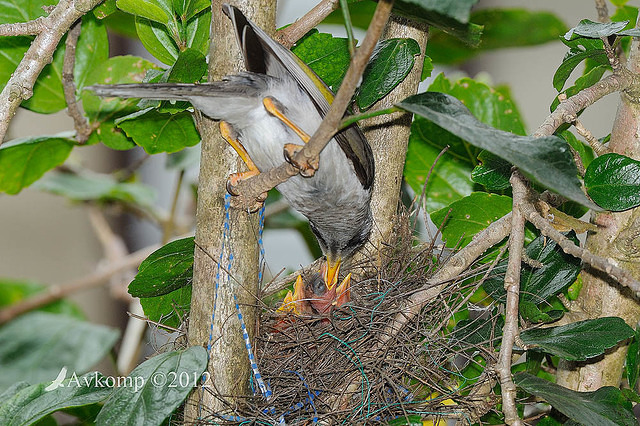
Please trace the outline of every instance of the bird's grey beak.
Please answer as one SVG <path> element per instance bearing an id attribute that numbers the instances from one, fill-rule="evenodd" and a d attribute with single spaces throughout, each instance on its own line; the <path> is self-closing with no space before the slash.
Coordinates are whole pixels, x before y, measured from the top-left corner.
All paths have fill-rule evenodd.
<path id="1" fill-rule="evenodd" d="M 341 263 L 341 259 L 337 259 L 335 262 L 331 262 L 328 258 L 327 263 L 322 265 L 321 272 L 328 290 L 330 290 L 337 284 L 340 267 Z"/>

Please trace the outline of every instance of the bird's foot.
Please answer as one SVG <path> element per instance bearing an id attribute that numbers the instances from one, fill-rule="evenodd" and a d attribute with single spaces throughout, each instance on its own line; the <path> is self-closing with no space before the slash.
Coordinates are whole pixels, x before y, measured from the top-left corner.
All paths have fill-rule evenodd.
<path id="1" fill-rule="evenodd" d="M 290 143 L 284 144 L 284 156 L 286 161 L 298 169 L 300 174 L 304 177 L 312 177 L 318 169 L 319 165 L 318 158 L 312 159 L 305 159 L 306 161 L 302 163 L 295 160 L 296 154 L 304 147 L 301 145 Z"/>
<path id="2" fill-rule="evenodd" d="M 244 172 L 240 172 L 229 175 L 226 185 L 227 192 L 233 196 L 238 196 L 241 194 L 237 191 L 237 187 L 240 181 L 248 179 L 259 174 L 259 171 L 250 171 Z M 266 199 L 268 194 L 267 192 L 263 192 L 257 197 L 252 205 L 248 209 L 249 213 L 254 213 L 262 208 Z"/>

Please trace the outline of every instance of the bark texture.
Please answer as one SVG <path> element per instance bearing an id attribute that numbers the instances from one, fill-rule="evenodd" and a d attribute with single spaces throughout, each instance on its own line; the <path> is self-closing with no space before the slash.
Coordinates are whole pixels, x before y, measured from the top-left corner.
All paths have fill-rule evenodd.
<path id="1" fill-rule="evenodd" d="M 389 115 L 384 115 L 363 121 L 360 125 L 372 147 L 374 155 L 376 170 L 372 200 L 372 209 L 374 224 L 369 244 L 355 257 L 354 264 L 359 264 L 363 257 L 368 256 L 366 247 L 379 249 L 388 241 L 393 228 L 395 216 L 397 212 L 405 159 L 407 151 L 412 115 L 408 113 L 396 113 Z M 417 41 L 421 49 L 420 55 L 415 58 L 415 65 L 405 80 L 388 95 L 372 107 L 371 110 L 388 108 L 407 97 L 416 93 L 421 79 L 425 51 L 428 35 L 428 28 L 425 24 L 417 23 L 396 15 L 391 16 L 381 39 L 398 38 L 412 38 Z"/>
<path id="2" fill-rule="evenodd" d="M 636 279 L 640 277 L 640 208 L 616 213 L 601 213 L 596 216 L 595 221 L 600 227 L 597 233 L 588 235 L 586 248 L 595 254 L 613 259 L 623 268 L 631 272 Z M 611 316 L 620 316 L 634 329 L 640 319 L 640 305 L 629 289 L 621 286 L 614 280 L 597 271 L 587 269 L 583 274 L 584 284 L 580 296 L 572 308 L 577 314 L 592 318 Z M 558 373 L 558 383 L 566 387 L 581 391 L 592 391 L 604 386 L 616 386 L 620 384 L 627 348 L 624 342 L 603 356 L 589 362 L 578 364 L 564 361 L 560 363 Z M 622 154 L 638 160 L 640 156 L 640 99 L 633 98 L 622 92 L 609 146 L 611 152 Z M 632 72 L 636 73 L 640 72 L 640 45 L 636 39 L 632 45 L 632 49 L 628 63 Z"/>
<path id="3" fill-rule="evenodd" d="M 198 245 L 195 250 L 193 289 L 188 335 L 190 345 L 212 346 L 208 369 L 212 383 L 206 384 L 219 395 L 229 395 L 226 400 L 214 398 L 209 391 L 200 389 L 193 393 L 185 411 L 185 423 L 190 424 L 203 417 L 235 404 L 234 397 L 245 395 L 248 391 L 250 368 L 232 294 L 237 295 L 250 336 L 255 334 L 255 310 L 258 279 L 257 215 L 231 209 L 230 216 L 230 238 L 225 244 L 224 260 L 230 250 L 233 254 L 231 278 L 226 286 L 226 271 L 221 269 L 220 286 L 217 298 L 214 323 L 211 322 L 214 300 L 214 289 L 218 267 L 217 263 L 223 243 L 224 204 L 225 186 L 228 175 L 244 167 L 233 150 L 220 135 L 217 123 L 205 118 L 198 118 L 199 128 L 202 138 L 202 149 L 198 191 L 196 241 Z M 221 11 L 222 0 L 214 0 L 212 7 L 211 42 L 209 68 L 209 80 L 216 80 L 243 69 L 242 62 L 230 21 Z M 240 8 L 246 16 L 268 32 L 274 32 L 276 3 L 272 0 L 239 0 L 230 2 Z"/>

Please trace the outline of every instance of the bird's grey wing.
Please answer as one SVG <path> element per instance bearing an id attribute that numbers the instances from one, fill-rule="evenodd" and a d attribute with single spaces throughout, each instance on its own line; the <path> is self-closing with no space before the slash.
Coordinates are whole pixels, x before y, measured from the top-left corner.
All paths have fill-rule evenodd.
<path id="1" fill-rule="evenodd" d="M 85 87 L 98 95 L 105 97 L 138 98 L 160 100 L 177 100 L 188 101 L 196 108 L 213 119 L 227 119 L 228 114 L 233 113 L 254 107 L 252 102 L 246 102 L 249 97 L 260 101 L 267 88 L 269 77 L 265 75 L 249 73 L 242 73 L 238 75 L 228 77 L 221 81 L 198 84 L 168 83 L 145 83 L 102 85 L 96 85 Z"/>
<path id="2" fill-rule="evenodd" d="M 301 60 L 290 51 L 275 41 L 260 28 L 244 16 L 240 10 L 235 7 L 225 3 L 222 7 L 224 12 L 232 21 L 247 70 L 256 73 L 264 73 L 279 78 L 286 79 L 293 78 L 308 94 L 323 118 L 327 113 L 330 106 L 329 102 L 333 100 L 333 94 L 326 84 Z M 365 190 L 373 185 L 374 171 L 374 163 L 372 150 L 366 139 L 358 127 L 354 125 L 337 134 L 335 138 L 345 154 L 353 163 L 357 175 Z"/>

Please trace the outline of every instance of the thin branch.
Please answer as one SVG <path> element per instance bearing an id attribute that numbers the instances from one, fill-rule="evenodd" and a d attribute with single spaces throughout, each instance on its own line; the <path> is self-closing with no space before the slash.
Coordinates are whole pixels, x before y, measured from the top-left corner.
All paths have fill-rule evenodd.
<path id="1" fill-rule="evenodd" d="M 350 55 L 353 56 L 355 52 L 356 45 L 354 36 L 353 32 L 353 28 L 351 20 L 350 13 L 348 6 L 348 0 L 340 0 L 340 5 L 343 15 L 344 22 L 347 35 L 348 43 L 348 47 Z"/>
<path id="2" fill-rule="evenodd" d="M 44 17 L 40 17 L 30 21 L 7 24 L 0 25 L 0 36 L 14 36 L 37 35 L 45 29 L 44 22 L 46 18 Z"/>
<path id="3" fill-rule="evenodd" d="M 503 330 L 502 340 L 498 360 L 495 368 L 500 377 L 503 408 L 502 410 L 505 416 L 505 422 L 510 425 L 522 425 L 522 421 L 518 415 L 516 401 L 516 387 L 511 376 L 512 356 L 513 346 L 518 336 L 520 273 L 523 254 L 525 217 L 518 207 L 525 200 L 527 193 L 524 177 L 516 170 L 512 173 L 510 181 L 513 189 L 513 210 L 511 225 L 511 233 L 509 241 L 509 256 L 504 283 L 506 294 L 505 323 Z"/>
<path id="4" fill-rule="evenodd" d="M 34 85 L 43 68 L 52 61 L 53 55 L 60 40 L 69 29 L 73 23 L 99 4 L 103 0 L 61 0 L 48 16 L 42 19 L 41 23 L 43 27 L 39 32 L 0 94 L 0 143 L 3 141 L 11 120 L 22 101 L 32 96 Z"/>
<path id="5" fill-rule="evenodd" d="M 304 16 L 292 24 L 278 31 L 274 38 L 283 45 L 289 48 L 292 46 L 310 30 L 315 27 L 327 17 L 332 12 L 338 8 L 340 0 L 322 0 Z"/>
<path id="6" fill-rule="evenodd" d="M 596 138 L 593 135 L 589 130 L 584 127 L 580 121 L 576 119 L 573 123 L 576 130 L 585 140 L 598 156 L 603 155 L 610 152 L 610 150 Z"/>
<path id="7" fill-rule="evenodd" d="M 598 17 L 598 21 L 602 23 L 606 23 L 610 21 L 607 5 L 605 0 L 595 0 L 595 5 Z"/>
<path id="8" fill-rule="evenodd" d="M 357 122 L 358 121 L 379 116 L 381 115 L 385 115 L 403 111 L 397 107 L 393 106 L 388 108 L 377 110 L 370 111 L 363 113 L 348 116 L 343 119 L 340 124 L 339 129 L 341 130 Z"/>
<path id="9" fill-rule="evenodd" d="M 113 275 L 121 272 L 138 265 L 154 251 L 161 247 L 158 245 L 154 245 L 142 249 L 128 255 L 118 262 L 110 265 L 103 270 L 98 271 L 78 279 L 66 285 L 51 285 L 46 290 L 20 302 L 0 310 L 0 324 L 3 324 L 22 314 L 61 299 L 69 295 L 78 291 L 100 286 L 106 283 Z"/>
<path id="10" fill-rule="evenodd" d="M 62 74 L 62 80 L 64 96 L 67 106 L 67 113 L 73 119 L 76 132 L 76 139 L 80 144 L 84 144 L 88 139 L 93 130 L 84 116 L 76 100 L 76 88 L 74 80 L 74 72 L 76 55 L 75 55 L 77 43 L 81 32 L 81 22 L 79 19 L 71 28 L 67 36 L 65 43 L 65 51 Z"/>
<path id="11" fill-rule="evenodd" d="M 529 201 L 526 201 L 520 205 L 520 209 L 523 213 L 527 221 L 531 222 L 534 226 L 540 230 L 542 234 L 556 242 L 565 253 L 580 259 L 595 269 L 604 272 L 615 279 L 621 284 L 631 289 L 636 293 L 640 293 L 640 281 L 634 278 L 632 274 L 626 270 L 617 266 L 614 260 L 598 256 L 583 248 L 579 247 L 557 230 L 546 220 L 540 215 L 533 204 Z"/>
<path id="12" fill-rule="evenodd" d="M 629 96 L 640 98 L 637 87 L 640 83 L 640 77 L 624 68 L 617 74 L 613 74 L 606 77 L 596 84 L 583 90 L 560 103 L 556 109 L 550 114 L 533 134 L 534 137 L 539 137 L 551 135 L 564 123 L 571 123 L 576 120 L 578 112 L 591 105 L 601 98 L 609 94 L 620 91 L 627 91 Z"/>
<path id="13" fill-rule="evenodd" d="M 247 209 L 254 205 L 260 195 L 297 174 L 301 169 L 310 170 L 317 170 L 319 161 L 319 154 L 328 143 L 338 130 L 345 111 L 348 106 L 360 80 L 361 76 L 389 18 L 393 4 L 393 0 L 379 0 L 371 23 L 362 44 L 357 50 L 346 73 L 340 88 L 333 101 L 330 109 L 319 127 L 311 138 L 295 156 L 293 162 L 300 167 L 296 167 L 286 162 L 275 168 L 240 182 L 237 186 L 238 196 L 234 197 L 233 206 Z"/>

